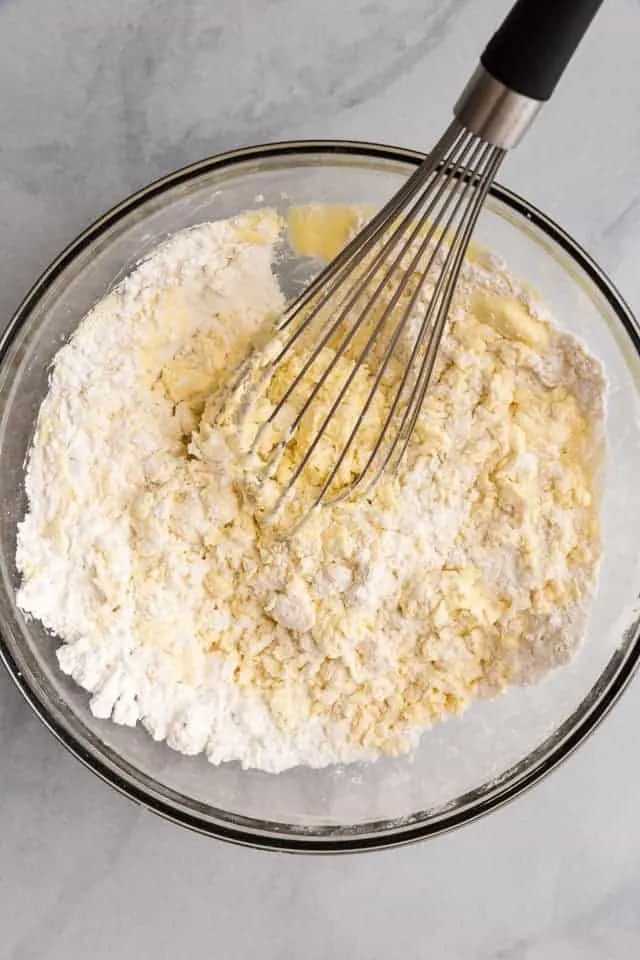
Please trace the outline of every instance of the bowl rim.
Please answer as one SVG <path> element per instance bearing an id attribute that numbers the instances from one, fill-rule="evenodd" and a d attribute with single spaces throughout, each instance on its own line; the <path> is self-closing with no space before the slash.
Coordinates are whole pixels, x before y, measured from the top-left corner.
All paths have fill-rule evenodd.
<path id="1" fill-rule="evenodd" d="M 443 808 L 435 819 L 419 820 L 430 812 L 425 810 L 398 822 L 378 821 L 360 825 L 301 827 L 266 821 L 226 813 L 225 819 L 213 821 L 172 803 L 118 773 L 107 760 L 97 756 L 76 735 L 59 722 L 23 674 L 0 630 L 0 658 L 21 694 L 47 728 L 87 768 L 119 792 L 166 819 L 200 833 L 242 845 L 283 851 L 322 853 L 353 852 L 398 846 L 445 833 L 497 809 L 526 791 L 557 767 L 593 732 L 628 685 L 640 661 L 640 619 L 630 629 L 625 651 L 613 654 L 592 693 L 598 693 L 584 713 L 584 701 L 553 735 L 536 748 L 555 740 L 531 768 L 517 773 L 522 761 L 504 772 L 481 798 L 468 793 L 465 803 Z M 161 177 L 122 200 L 87 227 L 41 274 L 16 310 L 0 338 L 0 366 L 18 331 L 57 277 L 103 232 L 152 198 L 200 176 L 249 161 L 303 157 L 321 154 L 418 165 L 425 154 L 405 148 L 363 141 L 317 139 L 275 142 L 237 149 L 202 159 Z M 540 230 L 583 271 L 619 319 L 635 349 L 640 356 L 640 327 L 625 299 L 597 263 L 562 227 L 532 204 L 495 182 L 489 191 L 492 197 Z M 577 722 L 572 722 L 577 713 L 583 714 Z"/>

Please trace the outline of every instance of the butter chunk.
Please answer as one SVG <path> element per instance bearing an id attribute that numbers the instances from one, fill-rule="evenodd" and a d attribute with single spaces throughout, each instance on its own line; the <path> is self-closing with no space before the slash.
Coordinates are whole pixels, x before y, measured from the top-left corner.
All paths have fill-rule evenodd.
<path id="1" fill-rule="evenodd" d="M 538 352 L 544 351 L 549 346 L 550 334 L 547 325 L 531 316 L 523 303 L 514 298 L 507 299 L 497 294 L 481 291 L 473 294 L 471 298 L 471 308 L 473 312 L 480 321 L 489 325 L 507 339 L 520 341 Z"/>

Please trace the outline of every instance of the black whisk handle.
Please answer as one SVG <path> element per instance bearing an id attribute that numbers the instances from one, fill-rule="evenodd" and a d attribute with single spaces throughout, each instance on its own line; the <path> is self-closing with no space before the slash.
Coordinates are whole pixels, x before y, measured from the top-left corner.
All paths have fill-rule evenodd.
<path id="1" fill-rule="evenodd" d="M 493 77 L 515 92 L 538 101 L 548 101 L 603 0 L 518 0 L 488 44 L 481 58 L 482 65 Z"/>

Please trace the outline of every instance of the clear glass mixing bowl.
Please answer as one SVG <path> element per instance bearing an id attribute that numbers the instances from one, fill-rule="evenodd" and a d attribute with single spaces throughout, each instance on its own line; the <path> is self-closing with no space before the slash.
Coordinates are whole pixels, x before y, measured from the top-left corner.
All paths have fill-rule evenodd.
<path id="1" fill-rule="evenodd" d="M 19 687 L 42 720 L 79 759 L 115 788 L 170 819 L 210 835 L 259 846 L 312 851 L 342 851 L 391 845 L 444 832 L 498 806 L 539 780 L 582 741 L 607 711 L 631 677 L 639 656 L 640 526 L 640 333 L 634 318 L 609 281 L 579 246 L 551 221 L 512 193 L 495 186 L 478 226 L 476 239 L 505 258 L 512 271 L 535 287 L 560 320 L 605 362 L 610 380 L 608 465 L 604 501 L 604 559 L 588 637 L 577 659 L 535 687 L 513 690 L 492 702 L 480 703 L 426 733 L 415 757 L 342 768 L 296 769 L 276 776 L 242 769 L 235 763 L 213 768 L 203 757 L 186 758 L 151 740 L 147 734 L 95 719 L 88 710 L 88 695 L 56 669 L 55 640 L 36 622 L 26 622 L 15 606 L 15 528 L 25 509 L 23 468 L 38 408 L 46 390 L 49 362 L 91 306 L 165 237 L 182 228 L 264 205 L 280 209 L 307 202 L 381 205 L 404 180 L 421 157 L 401 149 L 337 142 L 309 142 L 265 146 L 206 160 L 159 181 L 119 205 L 80 236 L 38 281 L 13 319 L 3 339 L 0 353 L 1 655 Z M 285 249 L 277 269 L 286 292 L 293 294 L 308 276 L 312 265 Z"/>

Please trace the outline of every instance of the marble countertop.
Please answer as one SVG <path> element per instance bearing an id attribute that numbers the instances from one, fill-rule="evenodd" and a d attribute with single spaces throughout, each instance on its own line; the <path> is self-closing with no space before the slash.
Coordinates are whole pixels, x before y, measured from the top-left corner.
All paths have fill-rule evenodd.
<path id="1" fill-rule="evenodd" d="M 605 723 L 561 769 L 514 804 L 449 836 L 396 851 L 351 857 L 303 858 L 240 849 L 200 838 L 144 812 L 103 785 L 53 740 L 0 669 L 0 957 L 4 960 L 83 960 L 200 958 L 283 960 L 428 958 L 444 960 L 624 960 L 640 953 L 640 771 L 637 763 L 640 687 L 633 685 Z M 112 203 L 170 169 L 231 147 L 272 139 L 337 136 L 427 147 L 448 118 L 451 102 L 474 65 L 480 47 L 509 5 L 507 0 L 241 0 L 194 0 L 183 4 L 165 0 L 0 0 L 0 310 L 4 323 L 30 284 L 64 244 Z M 636 311 L 640 305 L 640 89 L 634 38 L 640 34 L 639 0 L 607 0 L 570 73 L 522 146 L 506 164 L 502 179 L 556 217 L 603 263 Z"/>

